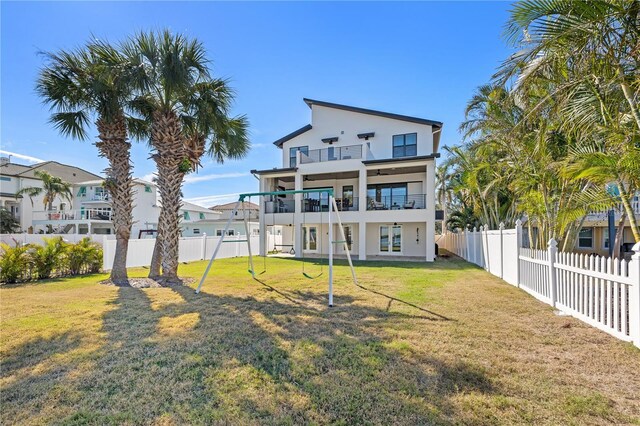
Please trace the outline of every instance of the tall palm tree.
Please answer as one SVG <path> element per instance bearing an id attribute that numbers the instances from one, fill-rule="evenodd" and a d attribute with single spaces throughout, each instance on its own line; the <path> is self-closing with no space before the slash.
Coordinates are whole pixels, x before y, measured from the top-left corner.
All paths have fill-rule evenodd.
<path id="1" fill-rule="evenodd" d="M 94 143 L 100 155 L 108 160 L 110 166 L 105 170 L 106 176 L 105 187 L 111 196 L 113 213 L 112 218 L 117 242 L 113 267 L 111 273 L 111 279 L 116 282 L 123 282 L 127 280 L 126 260 L 132 223 L 133 195 L 130 154 L 130 143 L 128 139 L 128 118 L 124 110 L 131 94 L 130 80 L 136 70 L 128 65 L 121 55 L 107 43 L 99 42 L 90 42 L 84 48 L 73 51 L 60 51 L 56 53 L 45 53 L 47 63 L 40 73 L 36 87 L 39 94 L 53 111 L 50 121 L 63 135 L 87 141 L 89 124 L 94 118 L 98 133 L 98 141 Z"/>
<path id="2" fill-rule="evenodd" d="M 150 125 L 150 143 L 153 151 L 152 157 L 156 163 L 158 184 L 162 205 L 158 225 L 158 237 L 155 244 L 161 247 L 160 253 L 163 279 L 170 281 L 177 279 L 179 230 L 181 199 L 180 195 L 185 174 L 198 168 L 202 155 L 209 154 L 219 163 L 228 158 L 235 159 L 244 157 L 249 149 L 246 116 L 230 117 L 229 113 L 234 96 L 227 81 L 211 77 L 205 49 L 201 43 L 166 31 L 160 32 L 140 33 L 123 44 L 121 49 L 132 66 L 141 71 L 135 83 L 139 94 L 132 104 L 138 112 Z M 159 271 L 153 266 L 149 276 L 157 275 Z"/>
<path id="3" fill-rule="evenodd" d="M 72 195 L 71 184 L 58 177 L 52 175 L 46 171 L 40 170 L 34 172 L 34 176 L 42 181 L 42 187 L 24 187 L 16 193 L 16 198 L 22 195 L 28 195 L 33 204 L 33 198 L 44 194 L 43 203 L 45 210 L 49 211 L 53 210 L 53 204 L 56 198 L 60 197 L 69 201 L 71 201 Z"/>

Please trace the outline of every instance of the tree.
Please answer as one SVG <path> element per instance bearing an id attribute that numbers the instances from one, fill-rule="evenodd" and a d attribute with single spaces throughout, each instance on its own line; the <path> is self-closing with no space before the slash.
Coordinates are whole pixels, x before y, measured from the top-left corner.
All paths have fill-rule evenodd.
<path id="1" fill-rule="evenodd" d="M 230 110 L 234 95 L 226 80 L 211 77 L 205 47 L 198 41 L 164 31 L 138 34 L 122 45 L 121 49 L 131 65 L 141 71 L 136 77 L 135 83 L 138 95 L 131 103 L 139 115 L 145 118 L 150 130 L 150 144 L 153 151 L 152 155 L 157 167 L 157 182 L 162 202 L 156 243 L 161 249 L 162 278 L 168 281 L 177 280 L 179 229 L 182 184 L 185 174 L 198 168 L 203 154 L 208 154 L 221 163 L 226 159 L 238 159 L 245 156 L 250 147 L 247 135 L 247 121 L 245 116 L 230 117 Z M 150 276 L 158 275 L 159 271 L 152 267 Z"/>
<path id="2" fill-rule="evenodd" d="M 45 210 L 49 211 L 53 210 L 53 203 L 58 196 L 71 202 L 72 195 L 71 184 L 62 180 L 61 178 L 54 176 L 45 171 L 38 170 L 33 173 L 35 177 L 41 180 L 42 184 L 42 187 L 25 187 L 19 190 L 16 194 L 16 198 L 22 195 L 28 195 L 33 204 L 33 198 L 38 196 L 44 194 L 43 201 Z"/>
<path id="3" fill-rule="evenodd" d="M 16 231 L 20 228 L 20 223 L 13 215 L 9 210 L 4 207 L 0 207 L 0 233 L 7 234 L 12 233 Z"/>
<path id="4" fill-rule="evenodd" d="M 95 144 L 101 156 L 107 159 L 109 166 L 105 171 L 106 176 L 105 187 L 110 195 L 113 212 L 112 218 L 117 242 L 111 280 L 124 283 L 127 279 L 126 260 L 132 223 L 133 196 L 130 154 L 130 143 L 128 139 L 128 125 L 134 129 L 136 121 L 125 114 L 125 108 L 131 96 L 130 81 L 137 70 L 129 66 L 120 53 L 106 43 L 95 41 L 87 44 L 84 48 L 74 51 L 60 51 L 56 53 L 44 53 L 47 63 L 40 73 L 36 87 L 38 93 L 53 111 L 50 121 L 63 135 L 82 140 L 88 139 L 88 128 L 93 117 L 98 131 L 98 140 Z"/>

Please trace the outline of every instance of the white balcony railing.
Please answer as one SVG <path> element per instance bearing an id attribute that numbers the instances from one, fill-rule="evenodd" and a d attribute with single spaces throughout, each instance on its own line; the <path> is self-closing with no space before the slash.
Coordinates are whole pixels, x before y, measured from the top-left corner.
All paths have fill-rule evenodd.
<path id="1" fill-rule="evenodd" d="M 33 211 L 33 221 L 67 221 L 90 220 L 101 220 L 110 221 L 112 213 L 111 210 L 99 209 L 82 209 L 78 210 L 58 211 Z"/>
<path id="2" fill-rule="evenodd" d="M 362 159 L 362 145 L 351 145 L 349 146 L 338 146 L 320 149 L 310 150 L 308 154 L 300 153 L 301 160 L 300 163 L 303 164 L 321 162 L 336 161 L 352 159 Z"/>
<path id="3" fill-rule="evenodd" d="M 609 210 L 604 211 L 594 211 L 588 214 L 588 219 L 595 220 L 606 220 L 607 215 Z M 640 216 L 640 200 L 632 200 L 631 204 L 633 212 L 636 216 Z M 613 209 L 615 213 L 616 218 L 618 219 L 625 210 L 622 204 L 620 204 Z"/>

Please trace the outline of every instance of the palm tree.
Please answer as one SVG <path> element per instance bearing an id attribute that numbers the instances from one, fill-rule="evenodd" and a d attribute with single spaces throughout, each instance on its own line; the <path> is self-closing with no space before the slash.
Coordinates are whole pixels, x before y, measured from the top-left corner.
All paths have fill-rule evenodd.
<path id="1" fill-rule="evenodd" d="M 181 199 L 180 195 L 185 174 L 198 168 L 201 157 L 206 153 L 222 163 L 226 158 L 237 159 L 244 157 L 249 149 L 246 118 L 242 116 L 230 118 L 229 113 L 234 96 L 227 81 L 211 77 L 205 50 L 201 43 L 167 31 L 138 34 L 122 45 L 122 51 L 132 66 L 141 71 L 135 83 L 139 94 L 132 104 L 138 112 L 150 125 L 150 142 L 157 168 L 158 186 L 162 203 L 158 226 L 156 245 L 160 244 L 161 252 L 162 278 L 168 281 L 177 280 L 179 229 Z M 159 271 L 151 268 L 150 277 L 157 276 Z"/>
<path id="2" fill-rule="evenodd" d="M 110 166 L 105 170 L 106 176 L 105 187 L 111 196 L 113 212 L 112 218 L 115 230 L 117 244 L 111 278 L 115 282 L 127 282 L 126 260 L 132 223 L 133 196 L 130 154 L 130 143 L 128 139 L 128 121 L 135 123 L 133 119 L 129 120 L 125 113 L 125 106 L 131 94 L 129 82 L 136 70 L 130 67 L 119 53 L 105 42 L 91 42 L 82 49 L 74 51 L 62 51 L 55 53 L 44 53 L 48 64 L 41 70 L 36 87 L 38 93 L 53 111 L 50 121 L 63 135 L 82 140 L 88 140 L 88 128 L 93 117 L 98 131 L 98 140 L 95 144 L 101 156 L 108 160 Z"/>
<path id="3" fill-rule="evenodd" d="M 24 187 L 16 193 L 16 198 L 22 195 L 28 195 L 33 204 L 33 198 L 44 194 L 43 201 L 45 210 L 49 211 L 53 210 L 53 203 L 58 196 L 71 202 L 72 195 L 71 184 L 62 180 L 61 178 L 54 176 L 45 171 L 38 170 L 34 172 L 34 176 L 42 181 L 42 187 Z"/>

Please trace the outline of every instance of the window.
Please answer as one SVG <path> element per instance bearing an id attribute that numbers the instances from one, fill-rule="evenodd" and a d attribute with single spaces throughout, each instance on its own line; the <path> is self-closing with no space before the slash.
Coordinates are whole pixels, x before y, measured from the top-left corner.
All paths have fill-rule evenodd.
<path id="1" fill-rule="evenodd" d="M 303 229 L 303 249 L 306 251 L 317 251 L 318 248 L 317 243 L 317 227 L 313 226 L 304 226 Z"/>
<path id="2" fill-rule="evenodd" d="M 200 229 L 198 228 L 194 228 L 193 231 L 194 236 L 196 234 L 200 234 Z"/>
<path id="3" fill-rule="evenodd" d="M 609 231 L 608 227 L 604 227 L 606 228 L 603 228 L 603 247 L 604 249 L 608 249 L 609 247 Z M 615 242 L 615 240 L 617 234 L 617 230 L 614 230 L 614 235 L 613 237 Z"/>
<path id="4" fill-rule="evenodd" d="M 379 247 L 380 253 L 398 253 L 398 254 L 402 252 L 402 225 L 381 225 L 380 230 Z"/>
<path id="5" fill-rule="evenodd" d="M 205 214 L 202 212 L 200 212 L 199 215 L 199 219 L 204 220 L 205 218 Z"/>
<path id="6" fill-rule="evenodd" d="M 308 146 L 302 146 L 300 147 L 294 147 L 290 148 L 289 159 L 290 159 L 289 166 L 290 167 L 296 167 L 296 152 L 299 151 L 306 155 L 308 155 Z"/>
<path id="7" fill-rule="evenodd" d="M 78 197 L 85 197 L 87 192 L 87 188 L 85 186 L 81 186 L 77 194 Z"/>
<path id="8" fill-rule="evenodd" d="M 351 251 L 352 247 L 352 227 L 350 226 L 344 226 L 343 229 L 345 234 L 346 242 L 347 242 L 348 250 Z"/>
<path id="9" fill-rule="evenodd" d="M 228 236 L 232 236 L 236 235 L 235 232 L 235 230 L 231 229 L 227 231 L 226 235 Z M 222 236 L 224 229 L 217 229 L 216 232 L 216 236 Z"/>
<path id="10" fill-rule="evenodd" d="M 393 135 L 393 158 L 416 156 L 417 154 L 417 133 L 409 133 L 411 134 Z"/>
<path id="11" fill-rule="evenodd" d="M 392 209 L 399 208 L 407 202 L 407 183 L 397 183 L 395 184 L 389 184 L 367 185 L 367 193 L 368 203 L 372 200 L 381 203 L 381 209 Z"/>
<path id="12" fill-rule="evenodd" d="M 4 176 L 0 176 L 0 181 L 11 181 L 11 178 L 9 177 Z"/>
<path id="13" fill-rule="evenodd" d="M 146 193 L 151 193 L 152 191 L 151 186 L 149 185 L 145 185 L 144 188 Z"/>
<path id="14" fill-rule="evenodd" d="M 348 208 L 353 206 L 353 193 L 354 195 L 353 185 L 346 185 L 342 187 L 342 205 L 343 209 Z"/>
<path id="15" fill-rule="evenodd" d="M 188 211 L 184 211 L 183 214 L 183 218 L 186 220 L 190 220 L 190 216 Z"/>
<path id="16" fill-rule="evenodd" d="M 222 234 L 223 230 L 221 229 L 217 229 L 216 232 L 216 236 L 222 236 Z"/>
<path id="17" fill-rule="evenodd" d="M 578 246 L 580 248 L 593 248 L 593 228 L 582 228 L 580 231 L 579 235 Z"/>

